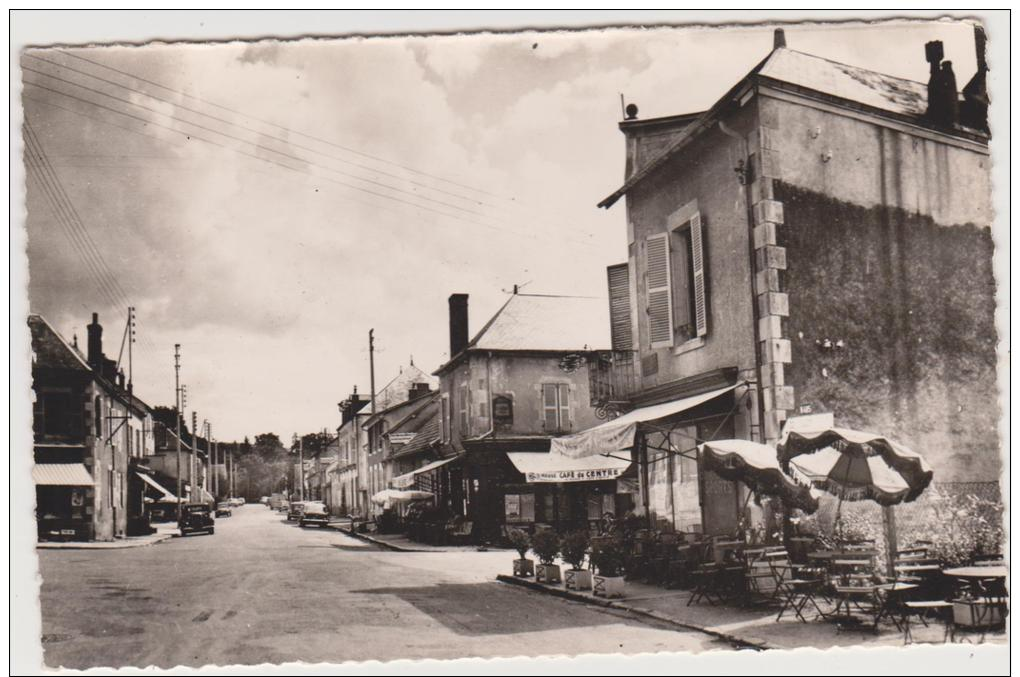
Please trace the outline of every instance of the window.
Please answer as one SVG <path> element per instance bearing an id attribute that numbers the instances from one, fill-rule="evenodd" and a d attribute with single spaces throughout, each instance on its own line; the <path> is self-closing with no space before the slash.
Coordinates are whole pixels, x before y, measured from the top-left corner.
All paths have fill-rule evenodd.
<path id="1" fill-rule="evenodd" d="M 569 404 L 569 384 L 543 384 L 543 400 L 544 430 L 554 432 L 569 430 L 570 425 Z"/>
<path id="2" fill-rule="evenodd" d="M 651 236 L 646 239 L 646 306 L 648 337 L 650 348 L 668 347 L 707 334 L 707 316 L 703 232 L 701 217 L 696 211 L 689 219 L 669 232 Z"/>
<path id="3" fill-rule="evenodd" d="M 102 399 L 97 396 L 94 401 L 94 409 L 93 413 L 94 419 L 95 435 L 97 438 L 101 438 L 103 434 L 103 422 L 102 403 Z"/>
<path id="4" fill-rule="evenodd" d="M 441 416 L 442 438 L 443 442 L 451 442 L 451 437 L 450 431 L 451 427 L 451 412 L 449 396 L 444 394 L 441 399 Z"/>
<path id="5" fill-rule="evenodd" d="M 35 416 L 35 430 L 43 434 L 59 436 L 75 436 L 81 434 L 82 422 L 82 415 L 80 404 L 76 405 L 75 399 L 70 391 L 58 391 L 56 392 L 44 392 L 38 397 L 34 412 Z"/>

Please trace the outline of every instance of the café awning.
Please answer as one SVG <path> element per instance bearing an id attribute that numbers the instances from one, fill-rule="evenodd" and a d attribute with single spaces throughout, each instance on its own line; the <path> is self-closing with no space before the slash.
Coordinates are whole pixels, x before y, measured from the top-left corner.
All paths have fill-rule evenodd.
<path id="1" fill-rule="evenodd" d="M 681 399 L 640 408 L 584 431 L 551 440 L 550 453 L 575 458 L 612 454 L 628 450 L 633 447 L 639 424 L 649 424 L 687 411 L 736 389 L 739 385 L 731 385 L 726 387 Z"/>
<path id="2" fill-rule="evenodd" d="M 413 486 L 416 476 L 430 471 L 445 465 L 455 460 L 460 457 L 457 456 L 432 462 L 415 470 L 393 478 L 391 482 L 394 488 L 399 489 L 405 489 Z"/>
<path id="3" fill-rule="evenodd" d="M 546 453 L 511 452 L 506 455 L 518 470 L 524 475 L 528 483 L 550 483 L 613 480 L 619 477 L 631 464 L 631 460 L 621 457 L 598 454 L 577 458 L 573 458 L 553 451 Z"/>
<path id="4" fill-rule="evenodd" d="M 173 502 L 177 500 L 174 494 L 162 486 L 151 477 L 141 472 L 137 472 L 136 475 L 145 483 L 157 491 L 160 492 L 162 501 Z"/>
<path id="5" fill-rule="evenodd" d="M 66 486 L 89 487 L 94 486 L 95 482 L 83 463 L 67 463 L 65 464 L 34 464 L 32 471 L 33 482 L 38 486 Z"/>

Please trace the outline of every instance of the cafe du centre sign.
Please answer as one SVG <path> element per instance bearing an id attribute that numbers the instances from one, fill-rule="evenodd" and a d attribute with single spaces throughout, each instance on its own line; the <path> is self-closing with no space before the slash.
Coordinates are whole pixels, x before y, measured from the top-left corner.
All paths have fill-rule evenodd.
<path id="1" fill-rule="evenodd" d="M 611 480 L 618 478 L 626 468 L 596 468 L 592 469 L 574 469 L 531 471 L 525 473 L 526 481 L 530 483 L 554 483 Z"/>

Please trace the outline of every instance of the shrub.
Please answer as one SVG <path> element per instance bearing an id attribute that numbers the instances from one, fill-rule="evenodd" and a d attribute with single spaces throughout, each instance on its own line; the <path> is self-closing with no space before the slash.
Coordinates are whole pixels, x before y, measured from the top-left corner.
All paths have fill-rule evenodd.
<path id="1" fill-rule="evenodd" d="M 580 530 L 567 534 L 562 540 L 561 547 L 563 560 L 570 565 L 576 571 L 582 568 L 586 556 L 589 543 L 589 537 L 587 532 Z"/>
<path id="2" fill-rule="evenodd" d="M 523 530 L 514 528 L 509 530 L 508 535 L 508 539 L 511 545 L 519 554 L 519 559 L 525 559 L 528 551 L 531 545 L 531 537 Z"/>
<path id="3" fill-rule="evenodd" d="M 538 558 L 541 564 L 546 565 L 551 565 L 559 553 L 560 547 L 560 539 L 557 533 L 551 529 L 544 529 L 536 532 L 531 540 L 531 548 Z"/>
<path id="4" fill-rule="evenodd" d="M 621 538 L 617 537 L 609 539 L 600 539 L 593 544 L 591 557 L 599 575 L 609 577 L 622 575 L 625 557 L 625 552 Z"/>

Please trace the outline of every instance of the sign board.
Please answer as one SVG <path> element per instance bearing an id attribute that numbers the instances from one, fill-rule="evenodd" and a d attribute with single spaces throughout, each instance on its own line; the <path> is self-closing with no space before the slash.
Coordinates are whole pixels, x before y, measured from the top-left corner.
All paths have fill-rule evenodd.
<path id="1" fill-rule="evenodd" d="M 564 470 L 530 471 L 525 473 L 526 481 L 530 483 L 548 483 L 616 480 L 626 468 L 614 467 L 611 468 L 601 468 L 577 470 Z"/>
<path id="2" fill-rule="evenodd" d="M 405 444 L 410 442 L 417 434 L 413 432 L 402 432 L 398 433 L 390 433 L 388 437 L 391 444 Z"/>

